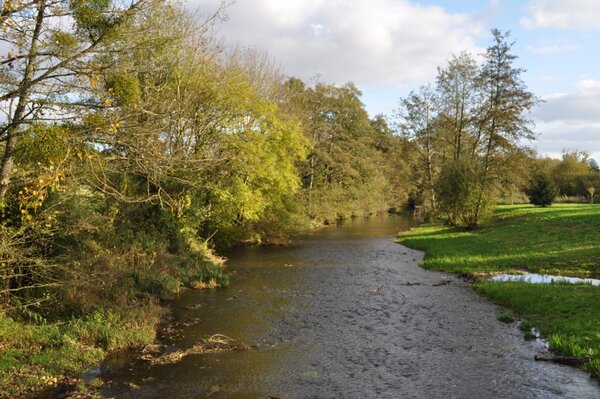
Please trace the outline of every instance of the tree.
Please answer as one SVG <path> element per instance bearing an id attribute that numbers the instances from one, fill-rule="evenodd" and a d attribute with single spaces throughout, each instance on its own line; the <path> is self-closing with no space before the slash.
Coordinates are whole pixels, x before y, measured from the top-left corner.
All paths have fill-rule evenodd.
<path id="1" fill-rule="evenodd" d="M 436 89 L 438 93 L 438 98 L 440 110 L 439 123 L 439 133 L 444 143 L 448 148 L 443 150 L 444 155 L 448 154 L 448 158 L 454 161 L 459 161 L 465 156 L 471 158 L 475 155 L 472 151 L 477 108 L 481 101 L 481 93 L 478 87 L 477 77 L 478 69 L 477 63 L 469 53 L 462 53 L 458 56 L 453 56 L 445 69 L 438 68 L 438 72 Z"/>
<path id="2" fill-rule="evenodd" d="M 565 151 L 562 155 L 562 159 L 551 171 L 552 176 L 559 188 L 561 195 L 572 197 L 586 197 L 588 194 L 587 187 L 595 185 L 594 177 L 598 175 L 598 173 L 589 168 L 588 154 L 584 152 L 570 151 Z"/>
<path id="3" fill-rule="evenodd" d="M 378 211 L 387 210 L 392 200 L 390 180 L 384 175 L 385 161 L 379 145 L 391 138 L 390 134 L 380 121 L 374 125 L 360 100 L 360 91 L 351 83 L 341 86 L 337 86 L 319 83 L 310 86 L 293 77 L 284 84 L 283 108 L 293 117 L 299 120 L 309 146 L 307 160 L 298 164 L 302 180 L 301 201 L 304 205 L 306 212 L 313 220 L 330 220 L 334 218 L 344 218 L 356 215 L 365 215 Z"/>
<path id="4" fill-rule="evenodd" d="M 438 126 L 439 118 L 438 100 L 434 91 L 430 85 L 420 87 L 418 92 L 411 92 L 406 98 L 401 100 L 400 109 L 398 112 L 400 130 L 417 144 L 421 160 L 420 163 L 419 173 L 422 177 L 424 191 L 427 193 L 429 205 L 429 212 L 433 215 L 437 215 L 437 198 L 435 190 L 435 183 L 439 169 L 439 161 L 440 152 L 438 151 L 440 142 Z"/>
<path id="5" fill-rule="evenodd" d="M 504 166 L 505 154 L 510 153 L 519 147 L 522 140 L 531 140 L 536 138 L 531 129 L 531 121 L 526 117 L 526 113 L 539 101 L 528 89 L 520 77 L 524 70 L 513 66 L 517 56 L 511 53 L 513 43 L 508 42 L 511 33 L 492 29 L 493 43 L 486 50 L 484 63 L 477 78 L 485 99 L 479 109 L 476 138 L 473 147 L 474 152 L 481 151 L 482 163 L 482 168 L 473 222 L 475 226 L 479 224 L 486 203 L 490 203 L 486 197 L 493 196 L 501 177 L 501 173 L 508 169 Z"/>
<path id="6" fill-rule="evenodd" d="M 558 187 L 551 177 L 544 173 L 537 172 L 527 190 L 527 194 L 530 198 L 530 202 L 534 205 L 542 207 L 547 207 L 551 206 L 559 192 Z"/>
<path id="7" fill-rule="evenodd" d="M 522 141 L 535 138 L 531 129 L 532 123 L 525 115 L 539 101 L 527 88 L 520 77 L 523 71 L 513 65 L 517 57 L 511 53 L 513 44 L 508 42 L 509 34 L 493 29 L 493 41 L 484 55 L 484 62 L 480 65 L 469 55 L 464 53 L 451 59 L 447 67 L 439 69 L 435 90 L 428 86 L 423 87 L 418 93 L 413 92 L 401 101 L 400 128 L 418 147 L 422 161 L 417 173 L 422 192 L 427 194 L 429 205 L 434 213 L 447 215 L 451 223 L 467 224 L 471 227 L 477 227 L 490 213 L 490 209 L 502 189 L 508 188 L 511 192 L 519 188 L 528 177 L 527 162 L 520 162 L 528 158 L 530 151 L 523 146 Z M 469 217 L 457 217 L 460 203 L 460 213 Z M 467 180 L 470 184 L 460 184 Z M 472 180 L 476 175 L 477 181 Z"/>
<path id="8" fill-rule="evenodd" d="M 482 215 L 475 215 L 476 206 L 479 199 L 478 193 L 480 189 L 477 185 L 482 183 L 479 175 L 481 169 L 477 162 L 466 159 L 449 162 L 444 166 L 436 183 L 436 192 L 438 193 L 440 209 L 446 214 L 450 225 L 455 226 L 471 226 L 475 224 L 476 218 Z M 488 203 L 482 209 L 489 209 Z"/>
<path id="9" fill-rule="evenodd" d="M 594 197 L 596 190 L 597 189 L 593 186 L 589 186 L 586 188 L 589 195 L 590 204 L 593 204 L 594 202 Z"/>
<path id="10" fill-rule="evenodd" d="M 16 2 L 14 7 L 4 6 L 1 20 L 2 28 L 0 39 L 9 50 L 0 62 L 0 101 L 8 105 L 4 109 L 7 118 L 0 126 L 0 140 L 4 142 L 0 167 L 0 203 L 3 203 L 13 174 L 15 149 L 19 138 L 29 125 L 39 122 L 66 120 L 79 115 L 82 111 L 111 106 L 107 99 L 99 99 L 93 94 L 99 73 L 111 65 L 108 55 L 129 50 L 128 46 L 115 46 L 121 36 L 144 35 L 139 31 L 135 32 L 130 29 L 137 16 L 151 8 L 163 5 L 161 0 L 112 1 L 108 0 L 41 0 L 29 2 Z"/>

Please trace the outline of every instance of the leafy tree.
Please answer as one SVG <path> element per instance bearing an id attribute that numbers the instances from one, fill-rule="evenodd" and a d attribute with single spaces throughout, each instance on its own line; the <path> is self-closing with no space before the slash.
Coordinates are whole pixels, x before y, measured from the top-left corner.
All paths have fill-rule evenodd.
<path id="1" fill-rule="evenodd" d="M 418 148 L 422 160 L 416 174 L 422 193 L 426 193 L 426 200 L 434 214 L 446 214 L 451 222 L 476 227 L 484 221 L 500 191 L 507 190 L 511 192 L 518 190 L 528 178 L 528 163 L 529 151 L 521 145 L 523 140 L 535 138 L 526 113 L 537 103 L 537 99 L 527 88 L 520 77 L 523 71 L 513 65 L 517 57 L 511 53 L 512 44 L 508 42 L 509 34 L 493 29 L 493 43 L 488 48 L 482 64 L 478 65 L 470 55 L 464 53 L 451 59 L 447 67 L 439 69 L 435 90 L 428 86 L 402 100 L 399 125 L 402 132 L 408 135 Z M 470 184 L 460 184 L 467 180 Z M 476 176 L 478 181 L 471 181 Z"/>
<path id="2" fill-rule="evenodd" d="M 134 31 L 131 27 L 137 16 L 163 4 L 162 0 L 147 0 L 125 1 L 96 0 L 56 1 L 41 0 L 32 2 L 18 1 L 12 6 L 5 5 L 2 15 L 0 41 L 8 50 L 0 62 L 0 102 L 7 104 L 6 117 L 0 125 L 0 139 L 3 143 L 0 169 L 0 203 L 4 202 L 13 174 L 15 150 L 19 139 L 31 124 L 49 121 L 64 121 L 87 110 L 110 105 L 109 99 L 99 99 L 94 94 L 98 73 L 111 65 L 105 54 L 127 51 L 131 48 L 118 39 L 124 36 L 134 36 L 143 33 Z"/>
<path id="3" fill-rule="evenodd" d="M 301 201 L 304 205 L 307 214 L 315 221 L 349 217 L 355 215 L 365 215 L 390 208 L 393 196 L 390 181 L 384 172 L 386 162 L 382 151 L 399 148 L 399 144 L 381 120 L 373 124 L 360 100 L 360 93 L 353 84 L 347 84 L 342 87 L 318 83 L 311 88 L 298 79 L 293 78 L 284 83 L 285 92 L 283 106 L 289 114 L 300 121 L 303 132 L 309 144 L 309 151 L 306 161 L 298 163 L 302 180 Z"/>
<path id="4" fill-rule="evenodd" d="M 525 71 L 512 65 L 518 57 L 510 52 L 514 43 L 507 42 L 511 33 L 492 29 L 493 43 L 487 49 L 485 56 L 485 61 L 481 68 L 478 79 L 484 98 L 479 111 L 477 133 L 473 148 L 482 152 L 482 171 L 475 211 L 474 225 L 479 224 L 481 216 L 484 212 L 486 203 L 491 203 L 485 198 L 491 196 L 496 188 L 502 173 L 508 170 L 503 166 L 505 159 L 504 154 L 512 152 L 519 147 L 522 140 L 535 138 L 531 128 L 531 122 L 525 115 L 539 100 L 527 88 L 520 76 Z"/>
<path id="5" fill-rule="evenodd" d="M 578 196 L 583 197 L 587 196 L 587 187 L 595 185 L 590 178 L 597 173 L 591 170 L 588 163 L 588 154 L 574 151 L 569 152 L 564 152 L 562 156 L 562 160 L 551 170 L 552 176 L 559 188 L 561 195 L 576 197 Z"/>
<path id="6" fill-rule="evenodd" d="M 439 116 L 438 97 L 430 85 L 420 87 L 419 92 L 411 92 L 406 98 L 401 100 L 400 109 L 398 113 L 400 130 L 417 144 L 419 151 L 420 159 L 418 171 L 423 185 L 423 191 L 427 194 L 429 211 L 432 215 L 437 215 L 437 198 L 435 190 L 435 183 L 439 172 L 440 140 L 438 125 L 440 120 Z"/>
<path id="7" fill-rule="evenodd" d="M 440 111 L 438 132 L 443 142 L 442 152 L 444 160 L 447 158 L 453 161 L 459 161 L 465 157 L 472 159 L 476 154 L 473 150 L 476 125 L 476 117 L 477 109 L 482 99 L 482 94 L 478 86 L 477 76 L 478 72 L 478 65 L 471 55 L 467 53 L 461 53 L 450 60 L 446 68 L 438 68 L 438 72 L 436 90 L 438 94 L 438 99 Z"/>
<path id="8" fill-rule="evenodd" d="M 447 216 L 449 224 L 455 226 L 473 226 L 478 216 L 475 213 L 477 202 L 479 200 L 478 193 L 480 188 L 481 180 L 479 174 L 481 171 L 480 165 L 475 162 L 470 162 L 466 160 L 458 160 L 447 163 L 442 170 L 439 178 L 436 183 L 436 191 L 438 194 L 441 208 Z M 490 209 L 490 204 L 485 204 L 484 209 Z M 486 197 L 491 201 L 494 199 Z"/>

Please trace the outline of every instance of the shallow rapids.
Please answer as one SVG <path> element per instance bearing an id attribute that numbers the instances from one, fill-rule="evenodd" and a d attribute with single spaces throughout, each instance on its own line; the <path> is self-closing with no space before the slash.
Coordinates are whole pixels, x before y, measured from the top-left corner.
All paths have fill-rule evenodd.
<path id="1" fill-rule="evenodd" d="M 319 232 L 290 247 L 256 248 L 239 248 L 228 254 L 232 285 L 222 290 L 184 292 L 173 305 L 176 325 L 162 336 L 161 343 L 174 350 L 183 350 L 214 334 L 223 334 L 246 346 L 248 350 L 188 355 L 173 364 L 152 364 L 141 360 L 125 367 L 109 366 L 102 377 L 107 383 L 103 393 L 106 397 L 127 398 L 282 398 L 406 399 L 411 398 L 567 398 L 580 399 L 600 397 L 600 386 L 584 372 L 573 368 L 534 361 L 535 354 L 546 349 L 540 342 L 525 342 L 517 326 L 498 322 L 499 309 L 473 291 L 465 282 L 453 276 L 421 269 L 418 264 L 423 254 L 394 243 L 393 235 L 408 226 L 409 221 L 399 217 L 379 217 L 368 220 L 357 220 Z"/>

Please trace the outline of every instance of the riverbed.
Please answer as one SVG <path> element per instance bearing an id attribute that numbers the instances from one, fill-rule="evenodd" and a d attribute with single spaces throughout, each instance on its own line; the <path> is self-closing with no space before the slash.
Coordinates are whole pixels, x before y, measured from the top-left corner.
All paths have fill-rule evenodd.
<path id="1" fill-rule="evenodd" d="M 249 350 L 189 355 L 172 364 L 153 365 L 141 360 L 124 366 L 115 361 L 105 367 L 103 396 L 120 398 L 334 398 L 567 398 L 580 399 L 600 397 L 600 386 L 583 371 L 569 367 L 534 361 L 535 355 L 546 350 L 542 341 L 525 341 L 516 324 L 503 324 L 496 319 L 502 311 L 473 291 L 468 284 L 456 276 L 424 270 L 417 265 L 424 254 L 395 244 L 393 236 L 411 224 L 407 218 L 382 216 L 355 220 L 327 228 L 286 247 L 256 247 L 238 248 L 228 254 L 228 271 L 232 274 L 230 287 L 220 290 L 183 292 L 172 305 L 175 327 L 161 334 L 161 343 L 171 350 L 183 350 L 214 334 L 223 334 L 246 346 Z"/>

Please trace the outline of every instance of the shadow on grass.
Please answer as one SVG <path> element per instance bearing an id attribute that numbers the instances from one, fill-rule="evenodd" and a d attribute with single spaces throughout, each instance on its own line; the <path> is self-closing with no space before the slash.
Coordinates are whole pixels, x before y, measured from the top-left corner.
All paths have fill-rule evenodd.
<path id="1" fill-rule="evenodd" d="M 433 269 L 454 272 L 483 271 L 505 271 L 513 269 L 522 269 L 533 272 L 551 272 L 557 274 L 580 276 L 600 276 L 600 248 L 597 244 L 600 240 L 600 206 L 570 205 L 550 208 L 516 207 L 502 207 L 496 212 L 505 215 L 484 229 L 477 231 L 469 231 L 443 226 L 425 225 L 401 234 L 399 243 L 428 252 L 422 266 Z"/>

